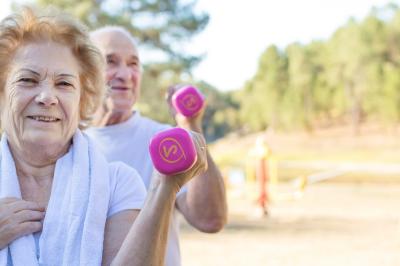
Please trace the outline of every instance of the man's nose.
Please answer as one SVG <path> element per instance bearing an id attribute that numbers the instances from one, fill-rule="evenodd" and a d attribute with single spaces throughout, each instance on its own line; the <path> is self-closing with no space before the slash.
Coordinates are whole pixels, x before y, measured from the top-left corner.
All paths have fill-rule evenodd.
<path id="1" fill-rule="evenodd" d="M 120 66 L 119 66 L 115 74 L 115 77 L 124 81 L 128 81 L 130 80 L 132 75 L 132 70 L 128 67 L 130 66 L 122 65 Z"/>

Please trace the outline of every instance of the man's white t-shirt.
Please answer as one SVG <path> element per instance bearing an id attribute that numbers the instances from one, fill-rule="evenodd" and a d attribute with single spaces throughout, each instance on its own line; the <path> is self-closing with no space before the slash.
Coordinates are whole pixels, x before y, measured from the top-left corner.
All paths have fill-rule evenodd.
<path id="1" fill-rule="evenodd" d="M 127 121 L 114 125 L 98 128 L 90 128 L 86 130 L 86 134 L 93 140 L 99 150 L 103 152 L 108 161 L 121 161 L 136 169 L 141 177 L 148 190 L 153 171 L 153 166 L 149 152 L 149 144 L 152 136 L 161 131 L 172 127 L 170 125 L 162 124 L 150 119 L 141 116 L 139 112 L 135 111 L 131 117 Z M 178 211 L 175 209 L 172 216 L 172 220 L 170 224 L 167 247 L 166 258 L 166 266 L 177 266 L 181 265 L 179 242 L 179 228 Z"/>

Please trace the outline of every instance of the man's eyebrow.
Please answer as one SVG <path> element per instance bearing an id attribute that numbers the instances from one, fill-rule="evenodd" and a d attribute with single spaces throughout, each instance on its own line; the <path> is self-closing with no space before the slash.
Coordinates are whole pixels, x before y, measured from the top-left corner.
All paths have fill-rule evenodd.
<path id="1" fill-rule="evenodd" d="M 134 55 L 133 55 L 129 58 L 136 60 L 136 61 L 140 61 L 138 56 Z"/>

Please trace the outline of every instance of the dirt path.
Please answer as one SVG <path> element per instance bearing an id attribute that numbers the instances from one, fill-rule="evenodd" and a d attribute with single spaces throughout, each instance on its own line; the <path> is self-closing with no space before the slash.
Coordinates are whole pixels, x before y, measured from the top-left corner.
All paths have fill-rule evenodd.
<path id="1" fill-rule="evenodd" d="M 230 222 L 223 232 L 215 235 L 209 235 L 198 233 L 184 224 L 181 236 L 181 246 L 184 266 L 236 266 L 240 265 L 249 266 L 298 266 L 329 266 L 348 265 L 371 266 L 400 265 L 400 185 L 368 184 L 342 184 L 320 183 L 308 187 L 303 198 L 293 201 L 285 201 L 275 202 L 271 209 L 271 218 L 261 219 L 252 218 L 253 205 L 247 198 L 236 195 L 230 195 Z"/>

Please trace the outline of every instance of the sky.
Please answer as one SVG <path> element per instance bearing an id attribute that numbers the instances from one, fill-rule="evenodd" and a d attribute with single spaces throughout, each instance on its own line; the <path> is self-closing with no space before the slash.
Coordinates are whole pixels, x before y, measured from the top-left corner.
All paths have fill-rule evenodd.
<path id="1" fill-rule="evenodd" d="M 347 22 L 350 17 L 361 19 L 367 15 L 373 6 L 381 7 L 388 3 L 388 0 L 276 0 L 197 0 L 196 10 L 207 12 L 210 16 L 210 21 L 206 29 L 187 43 L 189 50 L 199 54 L 205 54 L 205 58 L 193 71 L 194 77 L 199 80 L 203 80 L 223 91 L 241 88 L 246 81 L 252 78 L 257 69 L 259 57 L 268 46 L 274 44 L 282 48 L 293 42 L 309 43 L 313 40 L 328 39 L 336 29 Z M 9 0 L 1 0 L 0 9 L 0 19 L 10 13 Z M 391 2 L 399 4 L 400 0 Z"/>

